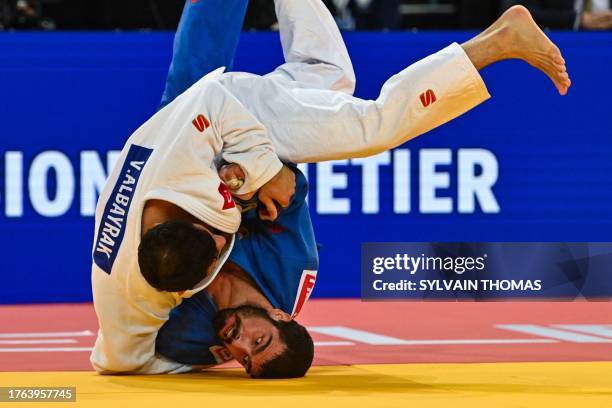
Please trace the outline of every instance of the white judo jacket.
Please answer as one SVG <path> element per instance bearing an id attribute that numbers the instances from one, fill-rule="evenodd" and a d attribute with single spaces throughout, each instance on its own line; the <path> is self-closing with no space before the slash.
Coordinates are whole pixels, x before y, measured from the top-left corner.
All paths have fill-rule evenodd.
<path id="1" fill-rule="evenodd" d="M 135 373 L 157 373 L 174 371 L 181 366 L 155 356 L 154 349 L 157 331 L 168 318 L 169 312 L 185 298 L 191 296 L 209 284 L 226 260 L 233 245 L 233 237 L 222 255 L 216 270 L 193 289 L 182 294 L 161 292 L 150 286 L 141 274 L 138 264 L 138 247 L 140 243 L 142 212 L 146 201 L 156 199 L 173 203 L 204 222 L 226 233 L 235 233 L 240 225 L 241 216 L 227 187 L 221 182 L 213 162 L 220 156 L 226 161 L 239 164 L 246 172 L 245 184 L 240 189 L 245 193 L 257 190 L 280 170 L 282 166 L 262 126 L 217 80 L 205 77 L 142 125 L 128 140 L 100 196 L 96 211 L 92 272 L 94 303 L 100 326 L 99 333 L 91 358 L 94 369 L 104 373 L 128 372 Z"/>
<path id="2" fill-rule="evenodd" d="M 224 209 L 223 194 L 215 193 L 220 182 L 211 164 L 211 159 L 223 149 L 225 159 L 242 165 L 249 177 L 241 192 L 253 191 L 280 169 L 281 163 L 274 157 L 272 144 L 281 160 L 299 163 L 370 156 L 397 146 L 462 114 L 489 98 L 486 87 L 476 69 L 460 46 L 454 44 L 408 67 L 388 80 L 376 100 L 365 100 L 353 97 L 355 77 L 349 55 L 333 18 L 319 0 L 275 0 L 283 51 L 286 62 L 273 72 L 263 76 L 236 72 L 224 73 L 222 68 L 212 72 L 152 118 L 129 140 L 119 162 L 129 169 L 133 160 L 125 161 L 131 144 L 157 147 L 143 168 L 142 175 L 135 188 L 130 216 L 123 222 L 123 241 L 111 248 L 116 259 L 110 275 L 94 262 L 92 275 L 95 306 L 101 329 L 91 359 L 95 370 L 104 373 L 145 373 L 184 372 L 192 368 L 155 356 L 155 336 L 174 306 L 203 288 L 205 283 L 181 296 L 157 291 L 149 286 L 139 272 L 137 261 L 142 206 L 147 199 L 156 198 L 174 203 L 206 222 L 226 232 L 234 232 L 240 220 L 238 212 L 233 209 Z M 119 165 L 113 172 L 101 196 L 96 215 L 96 241 L 94 245 L 94 261 L 98 244 L 107 242 L 99 235 L 107 225 L 111 232 L 114 222 L 104 209 L 118 198 L 112 190 L 129 178 Z M 198 126 L 207 128 L 203 134 L 199 133 Z"/>

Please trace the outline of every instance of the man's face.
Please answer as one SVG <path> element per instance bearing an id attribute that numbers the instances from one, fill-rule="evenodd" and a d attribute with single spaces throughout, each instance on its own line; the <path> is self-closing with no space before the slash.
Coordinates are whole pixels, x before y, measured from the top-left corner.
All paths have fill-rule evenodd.
<path id="1" fill-rule="evenodd" d="M 238 307 L 220 310 L 213 319 L 215 332 L 235 359 L 244 366 L 248 374 L 257 376 L 264 364 L 283 352 L 287 346 L 281 341 L 279 330 L 275 324 L 279 320 L 285 320 L 289 317 L 281 311 L 273 312 L 271 316 L 265 309 L 247 305 Z"/>

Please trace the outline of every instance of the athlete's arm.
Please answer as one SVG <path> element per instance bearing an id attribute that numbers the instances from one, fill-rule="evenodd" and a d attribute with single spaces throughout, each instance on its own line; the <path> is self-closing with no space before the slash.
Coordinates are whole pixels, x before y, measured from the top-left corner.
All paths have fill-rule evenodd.
<path id="1" fill-rule="evenodd" d="M 178 363 L 158 355 L 154 353 L 155 342 L 157 335 L 157 330 L 155 332 L 146 336 L 128 336 L 122 339 L 120 335 L 112 334 L 113 339 L 112 344 L 106 345 L 99 333 L 96 344 L 101 343 L 101 348 L 116 347 L 110 352 L 97 350 L 91 357 L 91 362 L 93 367 L 99 374 L 106 375 L 129 374 L 177 374 L 192 371 L 194 368 L 188 365 Z M 143 353 L 141 350 L 146 348 L 147 352 Z M 122 343 L 119 349 L 118 342 Z"/>
<path id="2" fill-rule="evenodd" d="M 263 125 L 234 97 L 221 85 L 212 80 L 207 86 L 205 96 L 207 100 L 214 101 L 215 109 L 218 115 L 215 125 L 223 143 L 221 155 L 225 162 L 238 164 L 245 174 L 244 183 L 235 193 L 240 195 L 254 192 L 258 190 L 276 176 L 281 170 L 283 166 L 276 153 Z"/>
<path id="3" fill-rule="evenodd" d="M 97 339 L 90 360 L 95 370 L 101 374 L 147 374 L 176 373 L 190 371 L 191 367 L 155 355 L 155 340 L 159 329 L 167 319 L 169 311 L 176 305 L 176 297 L 171 294 L 158 292 L 153 288 L 138 284 L 139 280 L 135 281 L 128 281 L 131 293 L 128 295 L 122 288 L 123 283 L 94 268 L 92 282 L 95 307 L 100 327 Z"/>

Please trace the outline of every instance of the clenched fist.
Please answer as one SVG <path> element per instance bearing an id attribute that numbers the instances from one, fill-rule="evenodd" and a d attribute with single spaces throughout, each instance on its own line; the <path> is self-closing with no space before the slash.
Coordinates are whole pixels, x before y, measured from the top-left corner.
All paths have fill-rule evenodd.
<path id="1" fill-rule="evenodd" d="M 289 205 L 292 197 L 295 193 L 296 184 L 294 172 L 290 170 L 287 166 L 284 166 L 276 175 L 260 188 L 258 195 L 258 199 L 263 206 L 259 211 L 259 215 L 261 219 L 270 221 L 275 220 L 278 216 L 279 207 L 284 208 Z M 230 164 L 222 167 L 219 171 L 219 175 L 222 181 L 227 184 L 231 191 L 237 191 L 242 185 L 246 176 L 242 168 L 236 164 Z M 243 195 L 233 195 L 242 200 L 250 200 L 256 192 Z"/>
<path id="2" fill-rule="evenodd" d="M 259 189 L 259 201 L 266 207 L 259 210 L 259 215 L 262 220 L 275 220 L 278 216 L 278 209 L 276 203 L 282 208 L 288 207 L 294 194 L 296 189 L 296 180 L 294 172 L 287 167 L 283 165 L 282 169 L 270 180 Z"/>

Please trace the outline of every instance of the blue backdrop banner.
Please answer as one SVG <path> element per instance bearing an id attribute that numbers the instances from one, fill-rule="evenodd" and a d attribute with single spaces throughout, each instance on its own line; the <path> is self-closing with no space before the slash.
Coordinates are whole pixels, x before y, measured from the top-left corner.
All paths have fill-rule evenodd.
<path id="1" fill-rule="evenodd" d="M 360 295 L 360 248 L 362 242 L 455 242 L 612 241 L 612 141 L 611 102 L 612 33 L 552 33 L 564 53 L 574 85 L 567 97 L 559 97 L 547 78 L 524 63 L 510 60 L 487 69 L 482 74 L 494 98 L 468 114 L 395 150 L 370 158 L 310 165 L 307 172 L 311 184 L 309 202 L 321 251 L 320 271 L 313 296 L 356 297 Z M 0 38 L 0 225 L 2 249 L 0 303 L 91 301 L 90 274 L 93 239 L 93 218 L 97 195 L 128 136 L 158 108 L 171 55 L 172 33 L 1 33 Z M 457 32 L 449 33 L 346 33 L 345 37 L 358 77 L 357 97 L 375 98 L 386 79 L 406 66 L 454 41 L 462 42 L 475 33 Z M 264 74 L 283 62 L 277 33 L 245 33 L 239 46 L 235 69 Z"/>

